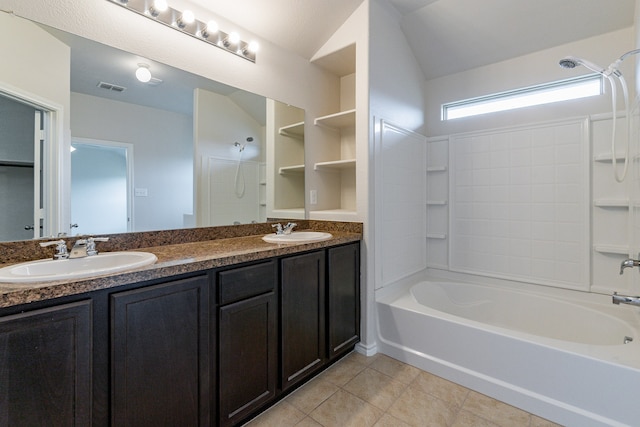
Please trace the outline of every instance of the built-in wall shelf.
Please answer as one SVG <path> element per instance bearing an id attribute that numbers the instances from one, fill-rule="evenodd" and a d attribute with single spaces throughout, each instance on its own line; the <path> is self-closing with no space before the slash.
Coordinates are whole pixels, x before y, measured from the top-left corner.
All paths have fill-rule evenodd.
<path id="1" fill-rule="evenodd" d="M 272 210 L 270 214 L 272 218 L 281 219 L 305 219 L 305 211 L 303 207 L 299 207 L 297 208 L 284 208 L 276 209 Z"/>
<path id="2" fill-rule="evenodd" d="M 436 166 L 431 166 L 427 167 L 426 171 L 432 173 L 435 172 L 443 172 L 447 171 L 447 166 L 443 165 L 440 165 Z"/>
<path id="3" fill-rule="evenodd" d="M 447 201 L 445 200 L 429 200 L 425 203 L 429 206 L 442 206 L 447 205 Z"/>
<path id="4" fill-rule="evenodd" d="M 304 138 L 304 122 L 295 123 L 287 126 L 280 127 L 278 131 L 280 135 L 292 137 L 297 138 Z"/>
<path id="5" fill-rule="evenodd" d="M 601 245 L 597 244 L 599 245 L 594 245 L 594 249 L 596 252 L 608 254 L 613 254 L 628 255 L 629 251 L 629 247 L 625 245 Z"/>
<path id="6" fill-rule="evenodd" d="M 629 199 L 596 199 L 593 206 L 602 207 L 625 208 L 629 208 Z"/>
<path id="7" fill-rule="evenodd" d="M 446 234 L 430 233 L 425 236 L 429 239 L 438 239 L 442 240 L 447 238 L 447 236 Z"/>
<path id="8" fill-rule="evenodd" d="M 353 126 L 355 125 L 355 109 L 344 111 L 325 116 L 316 118 L 314 121 L 315 125 L 321 126 L 337 130 Z"/>
<path id="9" fill-rule="evenodd" d="M 354 168 L 356 164 L 356 159 L 348 159 L 346 160 L 340 160 L 323 162 L 315 163 L 314 170 L 338 170 L 345 169 Z"/>
<path id="10" fill-rule="evenodd" d="M 294 165 L 290 166 L 282 167 L 279 168 L 279 173 L 280 175 L 291 174 L 295 174 L 304 173 L 304 171 L 305 167 L 303 163 L 302 165 Z"/>
<path id="11" fill-rule="evenodd" d="M 328 209 L 326 210 L 320 210 L 310 211 L 310 219 L 323 220 L 357 220 L 357 212 L 353 210 L 343 209 Z"/>

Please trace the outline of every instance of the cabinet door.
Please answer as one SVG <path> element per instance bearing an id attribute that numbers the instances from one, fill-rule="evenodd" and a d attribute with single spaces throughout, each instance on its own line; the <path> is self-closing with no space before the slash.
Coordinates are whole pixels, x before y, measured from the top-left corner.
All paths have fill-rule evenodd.
<path id="1" fill-rule="evenodd" d="M 220 400 L 219 410 L 221 426 L 234 425 L 275 396 L 278 365 L 277 360 L 277 299 L 274 291 L 225 306 L 219 309 L 219 389 L 218 395 Z"/>
<path id="2" fill-rule="evenodd" d="M 111 295 L 112 351 L 112 426 L 209 426 L 209 300 L 208 296 L 209 284 L 206 275 L 118 293 Z"/>
<path id="3" fill-rule="evenodd" d="M 70 426 L 91 425 L 91 343 L 92 339 L 91 322 L 91 301 L 82 301 L 0 318 L 0 426 Z"/>
<path id="4" fill-rule="evenodd" d="M 325 321 L 325 277 L 324 273 L 325 263 L 324 251 L 319 251 L 306 254 L 284 258 L 281 262 L 281 324 L 282 332 L 281 346 L 282 370 L 281 387 L 285 390 L 300 381 L 323 365 L 326 360 Z"/>
<path id="5" fill-rule="evenodd" d="M 329 358 L 333 359 L 350 350 L 359 341 L 360 325 L 360 263 L 359 244 L 352 244 L 328 249 L 328 295 L 327 299 Z"/>

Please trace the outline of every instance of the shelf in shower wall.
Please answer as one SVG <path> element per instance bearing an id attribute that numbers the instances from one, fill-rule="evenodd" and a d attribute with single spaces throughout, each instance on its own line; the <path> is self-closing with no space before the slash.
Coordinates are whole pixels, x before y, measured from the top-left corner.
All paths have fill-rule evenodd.
<path id="1" fill-rule="evenodd" d="M 629 199 L 596 199 L 593 206 L 602 207 L 625 208 L 629 208 Z"/>
<path id="2" fill-rule="evenodd" d="M 629 247 L 625 245 L 594 245 L 594 250 L 600 253 L 611 254 L 628 255 L 629 251 Z"/>
<path id="3" fill-rule="evenodd" d="M 448 202 L 445 200 L 428 200 L 426 203 L 427 206 L 442 206 L 447 205 Z"/>
<path id="4" fill-rule="evenodd" d="M 447 166 L 443 165 L 439 166 L 430 166 L 426 169 L 428 173 L 439 172 L 443 172 L 447 171 Z"/>
<path id="5" fill-rule="evenodd" d="M 610 162 L 612 161 L 612 157 L 611 153 L 603 153 L 594 155 L 593 160 L 597 162 Z M 616 161 L 624 161 L 625 157 L 624 153 L 617 153 L 616 156 Z"/>
<path id="6" fill-rule="evenodd" d="M 447 235 L 445 234 L 429 233 L 425 236 L 429 239 L 437 239 L 442 240 L 447 238 Z"/>

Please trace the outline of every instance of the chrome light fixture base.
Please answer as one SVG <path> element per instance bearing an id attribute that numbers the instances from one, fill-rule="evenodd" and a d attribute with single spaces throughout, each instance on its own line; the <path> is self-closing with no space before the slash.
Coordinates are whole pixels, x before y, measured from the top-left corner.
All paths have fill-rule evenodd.
<path id="1" fill-rule="evenodd" d="M 255 49 L 250 49 L 250 43 L 240 40 L 236 43 L 229 43 L 229 33 L 218 30 L 215 32 L 208 31 L 207 23 L 195 19 L 191 22 L 187 22 L 183 18 L 184 13 L 169 6 L 163 11 L 154 8 L 154 0 L 106 0 L 111 2 L 162 24 L 183 33 L 247 60 L 256 63 L 256 54 Z"/>

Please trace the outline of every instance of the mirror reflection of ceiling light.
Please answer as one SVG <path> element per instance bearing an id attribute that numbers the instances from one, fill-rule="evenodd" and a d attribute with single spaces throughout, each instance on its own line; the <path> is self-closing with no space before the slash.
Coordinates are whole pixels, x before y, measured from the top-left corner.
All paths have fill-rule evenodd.
<path id="1" fill-rule="evenodd" d="M 169 6 L 166 0 L 106 0 L 112 3 L 134 12 L 212 45 L 255 63 L 258 44 L 254 42 L 249 43 L 241 40 L 237 32 L 226 32 L 220 30 L 216 22 L 212 21 L 199 21 L 191 10 L 180 11 Z"/>
<path id="2" fill-rule="evenodd" d="M 140 82 L 147 83 L 151 80 L 152 76 L 148 65 L 146 64 L 140 63 L 135 73 L 136 77 Z"/>

